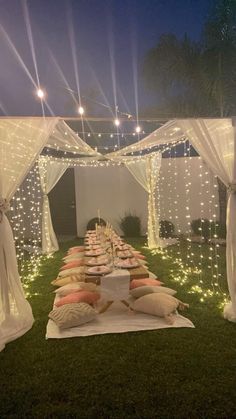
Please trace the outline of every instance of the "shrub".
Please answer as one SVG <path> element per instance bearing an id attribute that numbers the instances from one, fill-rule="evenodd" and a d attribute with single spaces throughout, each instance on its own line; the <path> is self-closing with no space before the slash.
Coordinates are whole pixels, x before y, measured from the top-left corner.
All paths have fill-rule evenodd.
<path id="1" fill-rule="evenodd" d="M 120 227 L 123 232 L 125 236 L 130 237 L 139 237 L 141 234 L 141 224 L 140 219 L 138 216 L 130 214 L 126 214 L 120 221 Z"/>
<path id="2" fill-rule="evenodd" d="M 167 238 L 173 237 L 175 229 L 174 224 L 170 221 L 166 220 L 162 220 L 159 222 L 160 228 L 160 237 Z"/>
<path id="3" fill-rule="evenodd" d="M 96 217 L 92 219 L 88 222 L 87 226 L 87 230 L 94 230 L 96 225 L 97 224 L 101 226 L 106 226 L 106 222 L 102 219 L 100 217 L 100 222 L 99 223 L 99 218 L 97 217 Z"/>
<path id="4" fill-rule="evenodd" d="M 195 235 L 203 237 L 205 241 L 207 241 L 213 232 L 213 226 L 211 222 L 207 219 L 199 219 L 201 218 L 193 220 L 192 219 L 191 226 L 192 230 Z"/>
<path id="5" fill-rule="evenodd" d="M 213 234 L 217 234 L 218 237 L 221 238 L 225 239 L 226 237 L 226 225 L 218 222 L 213 222 L 215 223 L 211 223 L 214 225 Z"/>

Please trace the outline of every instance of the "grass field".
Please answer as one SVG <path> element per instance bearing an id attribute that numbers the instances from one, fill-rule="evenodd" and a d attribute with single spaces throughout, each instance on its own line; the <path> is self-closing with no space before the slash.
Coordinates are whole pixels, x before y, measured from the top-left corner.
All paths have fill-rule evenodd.
<path id="1" fill-rule="evenodd" d="M 44 340 L 48 314 L 52 307 L 53 297 L 50 281 L 56 277 L 65 250 L 76 242 L 65 243 L 52 259 L 46 259 L 41 268 L 40 275 L 30 286 L 31 295 L 36 292 L 30 299 L 35 319 L 35 323 L 31 331 L 18 340 L 8 344 L 0 356 L 0 418 L 157 418 L 225 418 L 236 417 L 236 325 L 224 320 L 219 306 L 220 296 L 207 297 L 204 302 L 200 302 L 200 294 L 189 294 L 190 288 L 199 282 L 199 274 L 190 275 L 182 286 L 173 279 L 179 275 L 179 267 L 174 263 L 177 250 L 176 246 L 169 250 L 167 255 L 153 255 L 146 249 L 142 249 L 143 239 L 132 240 L 136 248 L 141 248 L 150 263 L 150 269 L 168 286 L 177 289 L 179 298 L 191 305 L 185 314 L 195 325 L 196 329 L 171 329 L 58 340 Z M 205 267 L 209 245 L 202 245 L 203 256 L 203 287 L 208 288 L 212 280 L 210 270 Z M 225 281 L 225 247 L 219 249 L 219 268 L 223 275 L 222 286 Z M 181 251 L 186 254 L 185 244 L 181 244 Z M 196 257 L 199 250 L 196 245 Z"/>

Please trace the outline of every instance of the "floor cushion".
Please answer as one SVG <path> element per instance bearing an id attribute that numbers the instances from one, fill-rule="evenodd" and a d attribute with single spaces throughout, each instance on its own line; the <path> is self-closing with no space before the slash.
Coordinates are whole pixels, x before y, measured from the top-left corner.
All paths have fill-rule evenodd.
<path id="1" fill-rule="evenodd" d="M 67 263 L 71 261 L 76 261 L 84 258 L 84 252 L 79 252 L 81 253 L 78 253 L 70 255 L 65 256 L 63 259 L 64 262 Z"/>
<path id="2" fill-rule="evenodd" d="M 70 261 L 64 265 L 60 268 L 61 271 L 64 270 L 76 267 L 83 266 L 84 266 L 84 258 L 83 260 L 82 258 L 78 260 Z"/>
<path id="3" fill-rule="evenodd" d="M 78 326 L 86 323 L 92 320 L 96 317 L 97 313 L 89 304 L 85 303 L 74 303 L 72 304 L 67 304 L 60 307 L 52 310 L 49 314 L 49 318 L 53 320 L 57 325 L 61 329 L 65 329 Z"/>
<path id="4" fill-rule="evenodd" d="M 167 294 L 161 293 L 153 293 L 141 297 L 131 304 L 131 308 L 136 311 L 140 311 L 141 312 L 166 318 L 167 322 L 171 322 L 171 315 L 175 312 L 179 305 L 179 300 L 172 296 Z"/>
<path id="5" fill-rule="evenodd" d="M 60 278 L 57 278 L 50 283 L 55 286 L 61 287 L 67 284 L 69 284 L 75 282 L 82 282 L 83 280 L 83 276 L 79 274 L 77 275 L 72 275 Z"/>
<path id="6" fill-rule="evenodd" d="M 62 271 L 60 271 L 58 275 L 59 277 L 68 276 L 76 274 L 80 274 L 84 273 L 84 266 L 81 266 L 77 267 L 66 269 Z"/>
<path id="7" fill-rule="evenodd" d="M 133 279 L 130 283 L 130 289 L 132 289 L 143 286 L 159 286 L 163 284 L 164 283 L 156 279 L 149 278 L 145 278 L 143 279 Z"/>
<path id="8" fill-rule="evenodd" d="M 73 282 L 68 284 L 67 284 L 58 288 L 54 291 L 57 295 L 61 296 L 65 296 L 74 292 L 76 292 L 80 290 L 94 291 L 97 289 L 97 285 L 93 283 L 77 282 Z"/>
<path id="9" fill-rule="evenodd" d="M 67 304 L 83 302 L 90 304 L 93 304 L 99 300 L 100 296 L 100 294 L 94 291 L 95 292 L 91 291 L 82 290 L 82 291 L 70 294 L 62 298 L 54 304 L 58 307 L 59 307 L 65 304 Z"/>
<path id="10" fill-rule="evenodd" d="M 145 295 L 153 293 L 163 293 L 174 296 L 177 292 L 178 291 L 173 290 L 173 289 L 161 286 L 140 286 L 142 287 L 137 287 L 131 290 L 130 291 L 130 295 L 135 298 L 139 298 Z"/>

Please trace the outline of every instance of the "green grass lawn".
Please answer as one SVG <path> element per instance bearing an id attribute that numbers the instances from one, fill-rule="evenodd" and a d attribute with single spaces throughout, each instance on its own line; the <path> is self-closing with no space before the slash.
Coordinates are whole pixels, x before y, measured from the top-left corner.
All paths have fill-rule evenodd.
<path id="1" fill-rule="evenodd" d="M 182 243 L 180 249 L 176 246 L 169 248 L 165 254 L 152 255 L 148 249 L 143 249 L 143 239 L 132 241 L 136 248 L 142 249 L 150 264 L 150 269 L 168 286 L 177 289 L 179 298 L 191 305 L 185 315 L 195 323 L 196 329 L 169 329 L 121 334 L 114 334 L 59 340 L 44 340 L 48 314 L 52 307 L 53 298 L 51 280 L 55 278 L 61 263 L 61 259 L 68 247 L 76 242 L 64 243 L 53 258 L 45 260 L 40 269 L 40 275 L 29 285 L 29 292 L 33 295 L 29 299 L 33 309 L 35 320 L 32 330 L 18 340 L 8 344 L 0 356 L 0 418 L 134 418 L 223 418 L 236 417 L 236 325 L 224 320 L 219 306 L 222 296 L 206 297 L 204 302 L 200 302 L 201 294 L 188 292 L 195 284 L 207 289 L 212 282 L 211 271 L 207 266 L 208 245 L 203 245 L 201 251 L 196 244 L 194 252 L 197 259 L 200 251 L 205 255 L 202 262 L 203 274 L 189 274 L 185 283 L 181 286 L 175 279 L 181 274 L 175 258 L 179 251 L 186 256 L 186 244 Z M 221 287 L 225 288 L 225 247 L 219 249 L 219 268 L 222 275 Z"/>

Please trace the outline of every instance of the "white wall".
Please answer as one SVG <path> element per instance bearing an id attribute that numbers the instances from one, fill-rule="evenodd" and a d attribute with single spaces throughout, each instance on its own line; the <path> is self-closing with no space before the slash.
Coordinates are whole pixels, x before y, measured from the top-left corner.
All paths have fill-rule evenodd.
<path id="1" fill-rule="evenodd" d="M 136 213 L 141 219 L 143 235 L 147 229 L 147 194 L 125 167 L 121 166 L 112 167 L 81 167 L 75 168 L 75 181 L 76 197 L 77 219 L 77 232 L 78 236 L 83 236 L 86 230 L 87 221 L 97 216 L 97 209 L 99 208 L 103 219 L 110 222 L 117 230 L 120 234 L 119 224 L 119 220 L 127 212 Z M 193 219 L 202 217 L 210 219 L 215 211 L 218 219 L 218 209 L 213 206 L 218 204 L 218 189 L 213 187 L 215 180 L 211 173 L 207 174 L 208 170 L 200 158 L 194 157 L 190 158 L 163 159 L 160 177 L 160 194 L 161 200 L 158 201 L 161 219 L 171 220 L 175 225 L 176 229 L 185 232 L 189 228 L 187 223 Z M 186 193 L 186 183 L 190 182 L 189 193 Z M 212 199 L 212 194 L 217 197 Z M 202 201 L 205 205 L 200 205 Z M 189 210 L 185 209 L 189 206 Z"/>
<path id="2" fill-rule="evenodd" d="M 76 209 L 77 207 L 77 232 L 78 236 L 83 236 L 86 230 L 86 226 L 89 220 L 97 216 L 97 209 L 100 209 L 101 216 L 105 221 L 109 221 L 116 229 L 120 234 L 119 224 L 120 218 L 128 212 L 134 213 L 141 218 L 142 228 L 142 232 L 146 234 L 147 204 L 147 194 L 125 167 L 117 166 L 115 167 L 99 167 L 95 168 L 87 167 L 79 167 L 75 169 Z"/>

